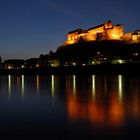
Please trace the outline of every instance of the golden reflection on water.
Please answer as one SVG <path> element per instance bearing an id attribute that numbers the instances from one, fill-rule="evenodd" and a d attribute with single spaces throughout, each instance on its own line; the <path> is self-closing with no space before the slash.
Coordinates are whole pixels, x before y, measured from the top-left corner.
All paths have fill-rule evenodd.
<path id="1" fill-rule="evenodd" d="M 127 86 L 124 86 L 124 77 L 121 75 L 113 77 L 115 78 L 108 84 L 113 85 L 111 86 L 108 92 L 107 86 L 108 88 L 107 82 L 107 78 L 104 82 L 105 88 L 100 89 L 98 88 L 101 83 L 100 79 L 96 80 L 98 77 L 97 75 L 95 80 L 95 75 L 92 75 L 92 82 L 91 80 L 92 86 L 92 91 L 86 91 L 84 92 L 84 96 L 79 94 L 81 94 L 81 91 L 77 90 L 77 96 L 73 96 L 76 94 L 74 94 L 75 90 L 66 90 L 68 91 L 67 96 L 67 106 L 69 119 L 72 121 L 77 120 L 85 120 L 95 124 L 97 124 L 97 126 L 103 126 L 107 125 L 112 126 L 122 126 L 125 122 L 125 121 L 128 116 L 129 113 L 129 117 L 135 119 L 140 119 L 140 98 L 139 91 L 140 93 L 140 88 L 137 90 L 133 91 L 134 87 L 136 88 L 134 84 L 132 87 L 132 92 L 131 92 L 127 89 L 123 89 Z M 92 99 L 89 93 L 91 93 L 93 98 L 94 97 L 96 96 L 96 98 Z M 123 97 L 124 92 L 128 94 L 124 94 L 128 97 Z M 115 87 L 113 84 L 116 80 L 117 80 Z M 76 87 L 78 87 L 82 86 L 77 84 L 79 83 L 77 83 Z M 128 91 L 131 96 L 129 98 Z M 98 95 L 98 96 L 95 95 L 99 94 Z"/>
<path id="2" fill-rule="evenodd" d="M 19 76 L 15 77 L 11 75 L 8 75 L 8 98 L 11 99 L 12 93 L 12 83 L 13 85 L 14 89 L 16 84 L 16 90 L 19 91 L 17 92 L 21 94 L 22 98 L 24 98 L 24 75 Z"/>
<path id="3" fill-rule="evenodd" d="M 36 77 L 36 86 L 37 94 L 39 94 L 40 90 L 40 78 L 38 74 Z"/>
<path id="4" fill-rule="evenodd" d="M 74 97 L 76 94 L 76 77 L 77 76 L 73 75 L 73 91 Z"/>
<path id="5" fill-rule="evenodd" d="M 94 100 L 95 98 L 96 93 L 95 84 L 95 75 L 92 75 L 92 96 Z"/>
<path id="6" fill-rule="evenodd" d="M 49 88 L 53 98 L 57 93 L 59 97 L 57 90 L 64 90 L 65 88 L 66 94 L 66 99 L 68 116 L 71 121 L 80 120 L 88 121 L 99 126 L 103 126 L 107 125 L 112 126 L 123 126 L 127 118 L 130 118 L 134 120 L 140 120 L 140 80 L 137 78 L 129 78 L 122 75 L 114 76 L 103 76 L 93 75 L 88 77 L 84 76 L 78 76 L 74 75 L 70 76 L 62 77 L 51 75 L 49 81 L 52 86 L 45 87 L 45 89 Z M 8 98 L 11 99 L 11 96 L 16 96 L 17 91 L 22 93 L 22 97 L 24 98 L 25 88 L 27 89 L 28 84 L 25 85 L 25 78 L 23 74 L 19 77 L 15 77 L 8 74 Z M 38 74 L 34 80 L 35 86 L 31 87 L 36 89 L 38 94 L 40 91 L 40 87 L 42 80 Z"/>
<path id="7" fill-rule="evenodd" d="M 122 75 L 119 75 L 118 78 L 118 83 L 119 95 L 119 100 L 122 100 L 123 94 L 123 90 L 122 92 L 123 88 L 122 85 L 123 87 L 122 79 Z"/>
<path id="8" fill-rule="evenodd" d="M 52 97 L 54 97 L 55 82 L 54 75 L 51 75 L 51 87 Z"/>

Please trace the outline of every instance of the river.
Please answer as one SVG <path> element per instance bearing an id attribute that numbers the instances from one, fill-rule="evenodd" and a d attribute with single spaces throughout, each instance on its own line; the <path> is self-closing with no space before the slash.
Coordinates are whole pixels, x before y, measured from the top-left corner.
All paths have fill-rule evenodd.
<path id="1" fill-rule="evenodd" d="M 75 75 L 57 76 L 59 75 L 41 76 L 38 75 L 34 76 L 15 76 L 9 75 L 7 76 L 0 76 L 0 132 L 1 136 L 14 137 L 23 138 L 21 137 L 41 138 L 56 139 L 60 140 L 63 139 L 67 140 L 84 138 L 87 139 L 118 139 L 134 138 L 135 135 L 140 138 L 139 134 L 140 130 L 140 76 L 120 75 L 93 75 L 85 76 Z"/>

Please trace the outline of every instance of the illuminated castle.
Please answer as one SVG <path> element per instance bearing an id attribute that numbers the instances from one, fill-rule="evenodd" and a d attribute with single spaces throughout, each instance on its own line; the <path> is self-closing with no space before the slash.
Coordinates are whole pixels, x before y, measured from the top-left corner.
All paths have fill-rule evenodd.
<path id="1" fill-rule="evenodd" d="M 140 41 L 140 31 L 137 30 L 136 32 L 126 33 L 124 33 L 124 28 L 123 26 L 119 24 L 117 25 L 113 25 L 111 21 L 110 20 L 105 23 L 95 27 L 90 28 L 86 30 L 79 29 L 69 32 L 67 36 L 67 41 L 66 39 L 65 45 L 73 44 L 78 42 L 80 40 L 88 41 L 103 40 L 121 40 L 136 41 Z"/>

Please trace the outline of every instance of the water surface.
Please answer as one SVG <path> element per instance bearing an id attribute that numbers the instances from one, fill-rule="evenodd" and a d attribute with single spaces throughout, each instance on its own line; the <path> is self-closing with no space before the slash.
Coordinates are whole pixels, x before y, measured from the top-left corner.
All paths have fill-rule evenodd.
<path id="1" fill-rule="evenodd" d="M 140 77 L 135 76 L 115 75 L 101 75 L 79 76 L 74 75 L 60 76 L 50 75 L 52 76 L 23 76 L 25 75 L 17 76 L 13 76 L 10 75 L 6 76 L 0 76 L 0 130 L 1 136 L 18 136 L 19 138 L 24 136 L 29 137 L 40 137 L 38 138 L 45 137 L 51 139 L 78 139 L 82 138 L 89 139 L 117 139 L 134 138 L 134 136 L 140 137 L 139 135 L 140 129 Z"/>

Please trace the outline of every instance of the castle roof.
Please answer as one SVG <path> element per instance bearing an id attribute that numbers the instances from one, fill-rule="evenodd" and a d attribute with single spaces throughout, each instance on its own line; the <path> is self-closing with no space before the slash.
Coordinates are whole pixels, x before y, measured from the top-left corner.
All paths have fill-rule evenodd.
<path id="1" fill-rule="evenodd" d="M 78 33 L 82 31 L 83 30 L 79 28 L 79 29 L 74 30 L 67 33 L 69 34 L 73 33 L 78 32 Z"/>
<path id="2" fill-rule="evenodd" d="M 100 24 L 102 25 L 95 26 L 88 29 L 89 30 L 90 30 L 101 27 L 105 25 L 106 24 Z"/>
<path id="3" fill-rule="evenodd" d="M 140 33 L 140 30 L 136 30 L 136 32 Z"/>

